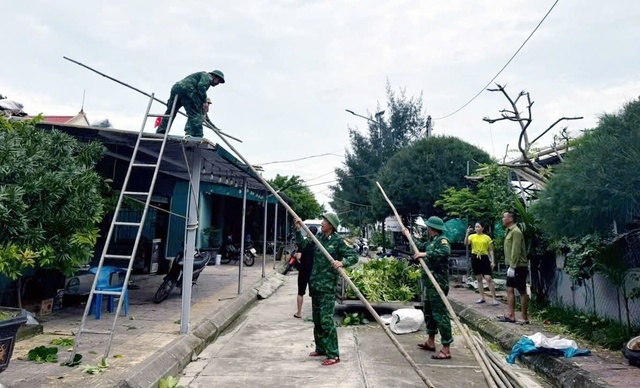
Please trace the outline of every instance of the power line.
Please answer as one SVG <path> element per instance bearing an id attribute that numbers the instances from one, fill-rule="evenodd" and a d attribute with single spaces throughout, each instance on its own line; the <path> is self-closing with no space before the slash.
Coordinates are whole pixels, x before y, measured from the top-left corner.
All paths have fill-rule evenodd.
<path id="1" fill-rule="evenodd" d="M 337 150 L 332 152 L 314 155 L 309 156 L 295 159 L 279 161 L 275 161 L 263 163 L 259 163 L 258 165 L 263 166 L 272 164 L 285 163 L 294 162 L 314 158 L 326 156 L 331 156 L 342 157 L 345 155 L 340 155 L 333 153 L 341 150 Z"/>
<path id="2" fill-rule="evenodd" d="M 525 45 L 537 30 L 554 8 L 559 0 L 556 0 L 554 3 L 542 19 L 514 54 L 500 70 L 485 86 L 481 88 L 479 92 L 474 96 L 466 103 L 462 106 L 453 112 L 447 115 L 433 119 L 436 120 L 441 120 L 450 117 L 463 109 L 467 106 L 479 96 L 506 68 L 512 61 Z"/>

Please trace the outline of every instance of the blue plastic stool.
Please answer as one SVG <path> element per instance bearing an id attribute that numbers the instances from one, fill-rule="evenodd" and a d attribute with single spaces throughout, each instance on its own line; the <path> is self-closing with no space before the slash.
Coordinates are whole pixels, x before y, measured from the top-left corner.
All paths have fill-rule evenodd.
<path id="1" fill-rule="evenodd" d="M 115 286 L 111 285 L 111 276 L 119 274 L 126 274 L 127 269 L 110 266 L 103 266 L 100 272 L 97 285 L 96 286 L 96 291 L 102 291 L 121 292 L 123 289 L 124 283 Z M 99 320 L 101 316 L 103 296 L 107 296 L 107 306 L 108 312 L 113 313 L 115 310 L 115 300 L 116 296 L 110 295 L 106 295 L 94 294 L 94 299 L 90 311 L 95 311 L 95 319 Z M 123 295 L 124 315 L 128 316 L 128 290 L 126 286 Z M 97 271 L 97 267 L 93 267 L 88 271 L 95 274 Z"/>

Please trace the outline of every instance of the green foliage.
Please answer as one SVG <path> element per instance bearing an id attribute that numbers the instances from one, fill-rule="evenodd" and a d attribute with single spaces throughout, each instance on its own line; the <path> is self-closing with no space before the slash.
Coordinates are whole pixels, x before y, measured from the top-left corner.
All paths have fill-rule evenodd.
<path id="1" fill-rule="evenodd" d="M 509 180 L 509 169 L 492 164 L 484 164 L 479 167 L 474 175 L 483 177 L 474 189 L 451 187 L 445 190 L 440 199 L 434 205 L 443 209 L 449 216 L 467 219 L 471 223 L 480 221 L 491 225 L 496 221 L 500 220 L 504 211 L 512 208 L 515 196 Z"/>
<path id="2" fill-rule="evenodd" d="M 35 121 L 9 121 L 0 117 L 0 226 L 0 272 L 13 279 L 18 278 L 24 269 L 36 265 L 43 268 L 58 269 L 68 274 L 87 262 L 93 255 L 93 250 L 98 234 L 97 224 L 102 219 L 103 211 L 102 192 L 106 184 L 93 168 L 104 152 L 104 147 L 98 143 L 82 144 L 70 136 L 55 130 L 37 130 L 34 125 Z"/>
<path id="3" fill-rule="evenodd" d="M 593 233 L 606 233 L 612 228 L 613 220 L 617 223 L 619 231 L 624 231 L 628 223 L 640 216 L 640 176 L 637 172 L 640 168 L 640 99 L 625 105 L 620 112 L 613 114 L 605 114 L 600 118 L 598 126 L 574 142 L 575 148 L 568 152 L 563 163 L 555 168 L 535 207 L 536 212 L 545 225 L 544 231 L 552 238 L 570 237 L 576 238 Z"/>
<path id="4" fill-rule="evenodd" d="M 620 322 L 606 318 L 602 318 L 595 314 L 584 313 L 576 308 L 550 305 L 539 305 L 533 302 L 530 307 L 530 314 L 533 319 L 546 323 L 545 328 L 548 330 L 564 336 L 569 336 L 579 339 L 591 342 L 612 350 L 618 350 L 622 348 L 623 344 L 629 340 L 630 336 L 640 335 L 640 326 L 634 326 L 630 329 Z"/>
<path id="5" fill-rule="evenodd" d="M 67 346 L 73 346 L 75 342 L 73 338 L 56 338 L 58 339 L 54 339 L 49 343 L 52 345 L 69 347 Z"/>
<path id="6" fill-rule="evenodd" d="M 409 145 L 419 138 L 426 125 L 427 119 L 423 113 L 422 95 L 415 97 L 407 97 L 404 88 L 397 93 L 393 90 L 388 82 L 386 87 L 387 103 L 384 116 L 376 117 L 372 116 L 368 124 L 368 132 L 364 134 L 350 127 L 349 131 L 351 150 L 347 150 L 345 156 L 344 167 L 336 169 L 337 184 L 331 187 L 333 192 L 333 199 L 330 203 L 331 207 L 339 214 L 346 225 L 358 226 L 364 223 L 374 223 L 379 219 L 379 215 L 371 213 L 370 194 L 372 190 L 378 190 L 372 178 L 386 163 L 399 150 Z M 381 111 L 382 107 L 378 106 L 376 111 Z"/>
<path id="7" fill-rule="evenodd" d="M 417 266 L 408 264 L 406 261 L 400 261 L 392 257 L 371 261 L 360 266 L 356 266 L 344 269 L 348 275 L 367 300 L 375 302 L 388 302 L 401 301 L 406 302 L 416 300 L 420 294 L 420 285 L 421 269 Z M 356 299 L 355 294 L 349 289 L 346 296 L 351 299 Z"/>
<path id="8" fill-rule="evenodd" d="M 589 234 L 581 238 L 572 239 L 568 238 L 564 238 L 554 241 L 550 246 L 551 249 L 555 249 L 565 254 L 565 261 L 564 272 L 568 274 L 577 284 L 582 285 L 584 281 L 590 279 L 598 268 L 598 261 L 603 259 L 599 257 L 606 251 L 610 244 L 610 240 L 603 236 L 596 234 Z"/>
<path id="9" fill-rule="evenodd" d="M 369 323 L 364 314 L 365 313 L 345 313 L 345 315 L 342 319 L 340 323 L 340 326 L 352 326 L 361 325 Z"/>
<path id="10" fill-rule="evenodd" d="M 101 373 L 107 370 L 109 366 L 104 358 L 98 365 L 86 365 L 82 366 L 82 371 L 89 374 L 93 375 Z"/>
<path id="11" fill-rule="evenodd" d="M 276 190 L 279 190 L 292 200 L 291 206 L 302 220 L 317 218 L 323 213 L 323 208 L 317 201 L 314 195 L 309 188 L 305 185 L 305 181 L 297 175 L 290 176 L 282 176 L 278 174 L 275 178 L 269 181 L 270 185 Z"/>
<path id="12" fill-rule="evenodd" d="M 177 377 L 171 376 L 167 376 L 166 378 L 160 379 L 158 387 L 161 388 L 184 388 L 184 386 L 180 385 L 179 384 L 179 380 Z"/>
<path id="13" fill-rule="evenodd" d="M 30 361 L 34 361 L 42 363 L 45 362 L 56 363 L 58 360 L 57 352 L 58 354 L 58 347 L 50 347 L 40 346 L 30 350 L 28 353 L 28 358 Z"/>
<path id="14" fill-rule="evenodd" d="M 464 188 L 468 183 L 465 179 L 467 161 L 475 160 L 484 163 L 489 163 L 491 159 L 487 153 L 474 146 L 454 137 L 432 137 L 417 141 L 396 153 L 381 170 L 377 177 L 382 186 L 400 214 L 418 213 L 423 214 L 434 214 L 434 204 L 449 187 Z M 377 188 L 372 193 L 371 197 L 374 210 L 378 216 L 383 216 L 389 213 L 389 206 Z"/>

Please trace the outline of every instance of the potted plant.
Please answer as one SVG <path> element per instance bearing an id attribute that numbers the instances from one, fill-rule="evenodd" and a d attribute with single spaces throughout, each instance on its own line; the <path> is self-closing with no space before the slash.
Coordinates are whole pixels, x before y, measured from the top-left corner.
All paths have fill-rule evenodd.
<path id="1" fill-rule="evenodd" d="M 7 367 L 11 358 L 17 334 L 18 328 L 27 321 L 26 311 L 22 309 L 0 307 L 0 372 L 4 371 Z"/>

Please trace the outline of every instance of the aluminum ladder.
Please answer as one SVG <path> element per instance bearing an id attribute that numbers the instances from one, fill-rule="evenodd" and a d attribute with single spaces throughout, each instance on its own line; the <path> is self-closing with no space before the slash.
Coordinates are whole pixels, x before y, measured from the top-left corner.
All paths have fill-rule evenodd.
<path id="1" fill-rule="evenodd" d="M 69 364 L 73 364 L 83 334 L 108 335 L 109 337 L 103 359 L 103 363 L 108 358 L 118 317 L 123 304 L 124 294 L 127 290 L 129 280 L 150 203 L 169 132 L 176 112 L 177 95 L 172 104 L 171 114 L 149 114 L 154 100 L 154 94 L 151 94 L 142 125 L 135 144 L 128 168 L 109 229 L 88 299 L 86 305 L 81 323 L 75 337 L 73 350 L 69 359 Z M 90 312 L 92 303 L 96 295 L 101 298 L 105 296 L 111 296 L 118 297 L 117 307 L 110 330 L 94 330 L 86 328 L 86 322 Z M 128 260 L 128 265 L 123 285 L 121 291 L 96 290 L 105 259 L 111 259 Z M 128 228 L 137 230 L 135 240 L 130 254 L 124 255 L 108 253 L 115 228 Z M 125 196 L 134 197 L 145 204 L 140 221 L 128 222 L 118 221 L 123 201 Z M 128 191 L 129 181 L 133 169 L 153 169 L 153 174 L 147 191 Z M 158 155 L 155 163 L 137 162 L 137 155 L 142 143 L 162 142 Z M 149 117 L 168 119 L 167 129 L 162 137 L 145 135 L 144 130 Z"/>

